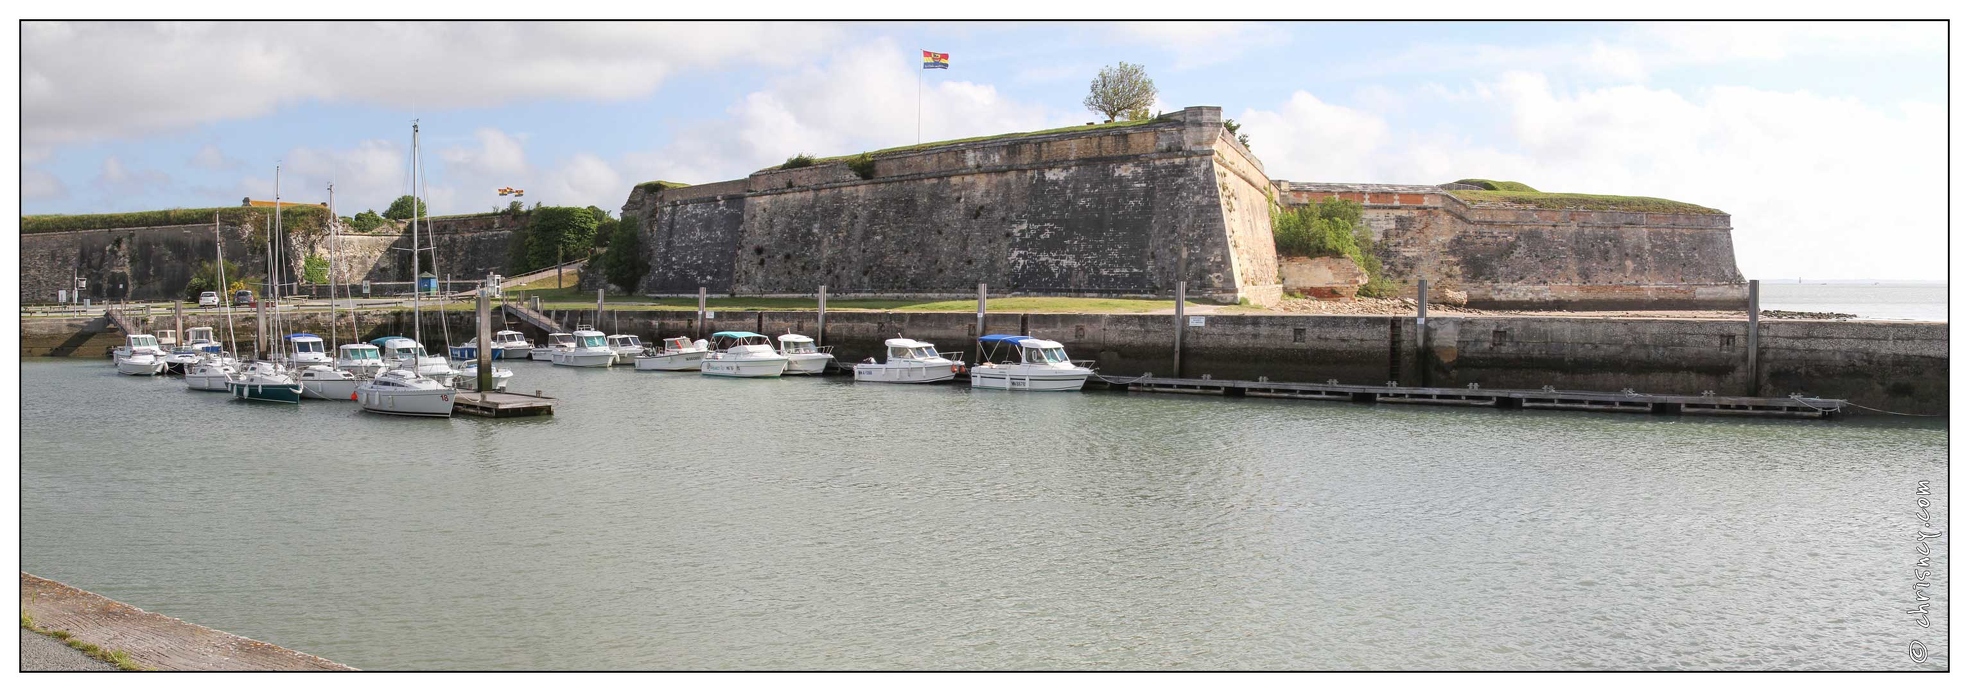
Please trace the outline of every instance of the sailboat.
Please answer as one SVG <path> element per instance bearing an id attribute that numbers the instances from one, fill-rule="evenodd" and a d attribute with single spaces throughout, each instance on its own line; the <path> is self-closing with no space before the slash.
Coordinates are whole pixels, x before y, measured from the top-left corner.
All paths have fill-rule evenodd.
<path id="1" fill-rule="evenodd" d="M 244 366 L 234 378 L 228 381 L 228 388 L 235 397 L 242 400 L 284 403 L 299 403 L 301 396 L 302 388 L 279 362 L 265 354 L 260 354 L 260 358 Z M 279 249 L 281 224 L 279 189 L 280 167 L 276 166 L 275 182 L 275 220 L 268 237 L 268 299 L 273 305 L 278 306 Z M 265 330 L 269 336 L 279 334 L 277 306 L 273 318 L 276 324 Z"/>
<path id="2" fill-rule="evenodd" d="M 386 359 L 394 352 L 413 356 L 408 364 L 400 363 L 394 367 L 406 367 L 416 375 L 432 379 L 444 387 L 450 387 L 456 374 L 447 358 L 430 354 L 421 342 L 421 296 L 424 291 L 420 280 L 414 280 L 421 275 L 421 252 L 429 248 L 420 248 L 419 218 L 423 217 L 424 225 L 428 227 L 428 209 L 421 196 L 421 156 L 420 125 L 413 120 L 412 165 L 411 188 L 413 204 L 411 220 L 412 245 L 411 249 L 413 281 L 413 349 L 409 345 L 382 343 L 382 339 L 371 341 L 384 349 Z"/>
<path id="3" fill-rule="evenodd" d="M 187 331 L 194 344 L 206 353 L 206 357 L 186 371 L 185 379 L 188 389 L 200 391 L 230 391 L 230 384 L 238 375 L 237 362 L 216 342 L 216 336 L 209 327 L 194 327 Z M 216 270 L 221 289 L 227 286 L 224 273 L 223 246 L 219 216 L 215 211 L 215 234 Z M 236 344 L 231 313 L 231 301 L 220 301 L 226 318 L 228 338 Z M 209 339 L 210 345 L 204 345 Z"/>

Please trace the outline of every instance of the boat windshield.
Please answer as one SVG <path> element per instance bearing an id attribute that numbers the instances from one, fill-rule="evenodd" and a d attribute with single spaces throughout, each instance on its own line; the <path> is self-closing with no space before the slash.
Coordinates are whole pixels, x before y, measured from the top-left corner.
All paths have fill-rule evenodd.
<path id="1" fill-rule="evenodd" d="M 585 336 L 580 338 L 580 346 L 591 348 L 605 347 L 604 337 L 600 336 Z"/>
<path id="2" fill-rule="evenodd" d="M 193 341 L 210 341 L 214 340 L 214 329 L 201 327 L 199 328 L 192 328 L 187 331 L 187 339 Z"/>
<path id="3" fill-rule="evenodd" d="M 1062 363 L 1068 361 L 1063 348 L 1028 348 L 1024 350 L 1025 363 Z"/>
<path id="4" fill-rule="evenodd" d="M 624 345 L 639 347 L 642 346 L 639 337 L 632 335 L 624 337 Z"/>
<path id="5" fill-rule="evenodd" d="M 679 351 L 687 349 L 691 347 L 691 342 L 684 338 L 676 338 L 666 339 L 664 342 L 668 350 Z"/>
<path id="6" fill-rule="evenodd" d="M 933 346 L 920 346 L 918 347 L 890 347 L 889 352 L 891 358 L 918 359 L 935 359 L 938 355 Z"/>
<path id="7" fill-rule="evenodd" d="M 379 351 L 374 347 L 360 347 L 358 348 L 343 349 L 349 359 L 380 359 Z"/>
<path id="8" fill-rule="evenodd" d="M 816 348 L 812 342 L 783 342 L 783 348 L 785 353 L 812 353 L 816 352 Z"/>
<path id="9" fill-rule="evenodd" d="M 575 343 L 574 337 L 569 334 L 554 334 L 549 336 L 554 344 L 565 345 L 571 345 Z"/>
<path id="10" fill-rule="evenodd" d="M 295 341 L 294 345 L 296 353 L 318 353 L 323 352 L 323 343 L 314 341 Z"/>
<path id="11" fill-rule="evenodd" d="M 146 336 L 132 336 L 132 345 L 140 347 L 149 346 L 156 346 L 158 342 L 154 337 L 145 335 Z"/>

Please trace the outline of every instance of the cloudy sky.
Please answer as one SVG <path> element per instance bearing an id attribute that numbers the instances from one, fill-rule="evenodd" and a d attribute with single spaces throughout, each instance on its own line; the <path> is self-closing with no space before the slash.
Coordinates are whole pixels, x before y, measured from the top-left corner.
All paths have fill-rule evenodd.
<path id="1" fill-rule="evenodd" d="M 1078 124 L 1094 119 L 1079 103 L 1098 67 L 1121 60 L 1145 64 L 1160 89 L 1163 109 L 1216 104 L 1242 123 L 1272 179 L 1439 184 L 1467 176 L 1519 180 L 1543 190 L 1657 196 L 1717 207 L 1733 214 L 1738 263 L 1749 278 L 1946 278 L 1946 33 L 1942 24 L 1289 23 L 1275 24 L 1070 23 L 70 24 L 29 22 L 22 25 L 22 189 L 24 213 L 77 213 L 228 205 L 271 194 L 275 162 L 283 164 L 283 198 L 322 202 L 332 180 L 342 214 L 382 206 L 407 190 L 410 121 L 421 118 L 433 212 L 462 214 L 500 206 L 496 187 L 521 187 L 530 201 L 619 208 L 633 183 L 654 179 L 705 182 L 738 177 L 801 152 L 829 155 L 913 143 L 919 135 L 930 140 Z M 949 71 L 920 71 L 920 48 L 952 54 Z"/>

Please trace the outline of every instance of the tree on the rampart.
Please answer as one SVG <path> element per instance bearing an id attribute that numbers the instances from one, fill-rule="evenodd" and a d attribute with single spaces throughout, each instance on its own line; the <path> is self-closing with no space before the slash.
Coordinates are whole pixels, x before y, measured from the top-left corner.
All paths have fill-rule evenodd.
<path id="1" fill-rule="evenodd" d="M 613 230 L 607 244 L 609 249 L 600 257 L 605 277 L 608 282 L 633 292 L 650 267 L 644 255 L 639 224 L 635 215 L 625 215 L 621 220 L 612 222 Z"/>
<path id="2" fill-rule="evenodd" d="M 594 241 L 597 221 L 588 209 L 579 207 L 558 207 L 536 206 L 523 230 L 514 235 L 511 273 L 517 274 L 552 266 L 559 261 L 571 261 L 588 256 Z"/>
<path id="3" fill-rule="evenodd" d="M 1248 135 L 1238 133 L 1243 125 L 1231 119 L 1226 118 L 1223 122 L 1225 128 L 1230 134 L 1234 135 L 1239 144 L 1249 149 L 1250 145 Z"/>
<path id="4" fill-rule="evenodd" d="M 1123 116 L 1133 119 L 1144 119 L 1148 117 L 1158 91 L 1142 65 L 1124 62 L 1112 67 L 1103 67 L 1090 85 L 1090 91 L 1082 104 L 1089 110 L 1104 115 L 1110 123 Z"/>
<path id="5" fill-rule="evenodd" d="M 208 261 L 197 264 L 185 290 L 186 299 L 195 301 L 203 291 L 219 291 L 217 264 Z M 225 261 L 223 266 L 225 276 L 229 282 L 235 282 L 241 276 L 239 266 L 232 261 Z"/>
<path id="6" fill-rule="evenodd" d="M 414 216 L 425 216 L 427 212 L 424 201 L 409 195 L 403 195 L 392 202 L 383 214 L 386 218 L 400 221 L 412 218 Z"/>
<path id="7" fill-rule="evenodd" d="M 1275 250 L 1280 257 L 1343 257 L 1351 260 L 1371 277 L 1369 283 L 1361 288 L 1359 295 L 1367 297 L 1387 297 L 1392 295 L 1393 285 L 1382 274 L 1383 268 L 1376 255 L 1371 231 L 1363 220 L 1361 203 L 1349 200 L 1330 198 L 1314 204 L 1279 210 L 1273 216 Z"/>

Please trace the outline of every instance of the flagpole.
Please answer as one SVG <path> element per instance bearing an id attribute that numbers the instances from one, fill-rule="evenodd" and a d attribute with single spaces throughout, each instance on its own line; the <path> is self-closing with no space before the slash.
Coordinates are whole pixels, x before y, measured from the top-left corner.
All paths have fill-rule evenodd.
<path id="1" fill-rule="evenodd" d="M 923 79 L 922 74 L 925 70 L 920 67 L 917 69 L 918 77 L 917 107 L 918 133 L 918 144 L 921 145 L 921 95 Z"/>

